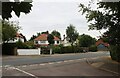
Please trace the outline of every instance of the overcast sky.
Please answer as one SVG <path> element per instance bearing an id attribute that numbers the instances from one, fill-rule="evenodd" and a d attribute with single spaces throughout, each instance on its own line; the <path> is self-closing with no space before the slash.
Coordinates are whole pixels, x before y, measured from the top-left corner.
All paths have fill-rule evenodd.
<path id="1" fill-rule="evenodd" d="M 14 15 L 15 14 L 13 13 L 12 13 L 14 16 L 9 20 L 14 21 L 19 21 L 19 26 L 23 27 L 21 28 L 23 29 L 19 32 L 23 33 L 23 35 L 25 35 L 27 39 L 31 39 L 30 38 L 32 35 L 37 33 L 38 32 L 43 32 L 48 30 L 50 32 L 54 30 L 60 31 L 62 38 L 65 33 L 67 26 L 70 26 L 68 25 L 73 24 L 76 28 L 76 29 L 79 33 L 80 35 L 84 33 L 85 34 L 91 35 L 93 37 L 97 38 L 97 36 L 101 36 L 100 35 L 99 31 L 95 31 L 95 30 L 88 31 L 88 24 L 87 24 L 85 16 L 81 15 L 80 11 L 79 13 L 78 10 L 79 12 L 79 7 L 78 7 L 80 3 L 88 4 L 88 0 L 63 0 L 65 1 L 61 0 L 34 0 L 32 4 L 33 4 L 32 10 L 31 13 L 27 14 L 28 15 L 22 14 L 21 15 L 19 18 Z"/>

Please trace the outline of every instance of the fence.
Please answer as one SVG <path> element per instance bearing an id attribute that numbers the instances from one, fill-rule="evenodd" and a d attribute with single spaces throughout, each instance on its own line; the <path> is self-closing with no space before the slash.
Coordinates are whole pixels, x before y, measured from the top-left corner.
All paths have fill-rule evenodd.
<path id="1" fill-rule="evenodd" d="M 19 55 L 40 55 L 41 53 L 40 49 L 17 49 L 18 56 Z"/>

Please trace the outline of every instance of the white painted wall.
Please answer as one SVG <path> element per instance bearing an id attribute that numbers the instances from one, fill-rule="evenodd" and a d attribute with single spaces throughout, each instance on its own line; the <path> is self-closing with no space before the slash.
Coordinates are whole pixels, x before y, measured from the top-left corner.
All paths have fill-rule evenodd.
<path id="1" fill-rule="evenodd" d="M 40 55 L 40 52 L 39 51 L 41 50 L 37 49 L 17 49 L 18 56 L 19 55 Z"/>

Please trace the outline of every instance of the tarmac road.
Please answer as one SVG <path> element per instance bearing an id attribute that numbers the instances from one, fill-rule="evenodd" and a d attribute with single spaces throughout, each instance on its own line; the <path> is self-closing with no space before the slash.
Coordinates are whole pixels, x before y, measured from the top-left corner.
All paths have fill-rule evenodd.
<path id="1" fill-rule="evenodd" d="M 77 59 L 75 60 L 69 60 L 65 61 L 53 62 L 38 64 L 27 65 L 15 66 L 9 66 L 3 67 L 3 76 L 19 76 L 23 77 L 22 76 L 26 77 L 27 76 L 35 78 L 38 78 L 44 76 L 87 76 L 82 78 L 87 78 L 87 77 L 89 78 L 89 76 L 94 76 L 91 78 L 103 76 L 101 77 L 104 78 L 108 78 L 106 77 L 113 78 L 111 77 L 115 75 L 111 73 L 105 71 L 99 70 L 93 67 L 88 64 L 87 65 L 86 59 Z"/>
<path id="2" fill-rule="evenodd" d="M 27 65 L 32 64 L 37 64 L 50 62 L 54 62 L 68 60 L 73 60 L 77 59 L 90 58 L 102 56 L 109 56 L 109 52 L 89 52 L 87 53 L 83 53 L 69 54 L 60 54 L 48 55 L 34 56 L 6 56 L 2 58 L 2 64 L 3 66 L 8 65 L 16 66 L 19 65 L 24 65 L 29 64 Z"/>

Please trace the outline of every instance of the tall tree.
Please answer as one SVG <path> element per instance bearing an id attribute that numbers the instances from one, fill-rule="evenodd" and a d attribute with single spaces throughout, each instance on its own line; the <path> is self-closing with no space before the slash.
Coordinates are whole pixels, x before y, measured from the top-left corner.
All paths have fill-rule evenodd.
<path id="1" fill-rule="evenodd" d="M 77 39 L 79 34 L 78 33 L 75 29 L 75 27 L 71 24 L 67 27 L 66 32 L 66 34 L 69 39 L 69 41 L 73 47 L 73 44 L 76 40 Z"/>
<path id="2" fill-rule="evenodd" d="M 52 34 L 48 34 L 47 39 L 49 43 L 49 45 L 53 45 L 54 43 L 54 36 Z"/>
<path id="3" fill-rule="evenodd" d="M 118 48 L 120 45 L 120 20 L 119 22 L 120 18 L 120 2 L 98 2 L 97 5 L 98 5 L 98 9 L 96 10 L 91 9 L 91 7 L 89 6 L 85 7 L 87 6 L 84 6 L 84 4 L 80 4 L 81 12 L 82 10 L 83 14 L 86 14 L 86 17 L 89 23 L 90 22 L 92 23 L 90 23 L 89 28 L 91 29 L 95 29 L 99 30 L 104 29 L 108 29 L 108 31 L 106 31 L 103 35 L 103 37 L 107 38 L 108 43 L 109 43 L 111 48 L 110 51 L 112 59 L 117 60 L 117 61 L 120 60 L 120 55 L 119 48 Z M 102 8 L 104 10 L 98 10 Z M 94 22 L 92 22 L 90 21 L 93 21 L 94 19 Z"/>
<path id="4" fill-rule="evenodd" d="M 2 36 L 3 44 L 6 40 L 6 42 L 14 38 L 15 37 L 17 32 L 20 28 L 20 27 L 14 24 L 7 21 L 3 21 L 2 28 Z"/>
<path id="5" fill-rule="evenodd" d="M 91 36 L 83 34 L 84 35 L 80 35 L 78 39 L 79 39 L 79 45 L 82 47 L 90 47 L 91 45 L 95 45 L 96 39 L 91 37 Z"/>
<path id="6" fill-rule="evenodd" d="M 59 32 L 55 30 L 54 29 L 51 33 L 52 35 L 57 37 L 61 39 L 61 35 L 60 32 Z"/>
<path id="7" fill-rule="evenodd" d="M 50 49 L 50 54 L 52 54 L 52 47 L 54 44 L 54 36 L 52 34 L 48 34 L 47 39 L 49 43 Z"/>
<path id="8" fill-rule="evenodd" d="M 7 20 L 12 17 L 11 13 L 13 10 L 18 17 L 19 17 L 21 12 L 22 13 L 28 14 L 30 11 L 32 6 L 31 2 L 32 3 L 32 1 L 30 2 L 27 2 L 23 1 L 19 2 L 20 1 L 18 0 L 18 2 L 2 2 L 2 17 L 3 19 L 7 19 Z"/>

